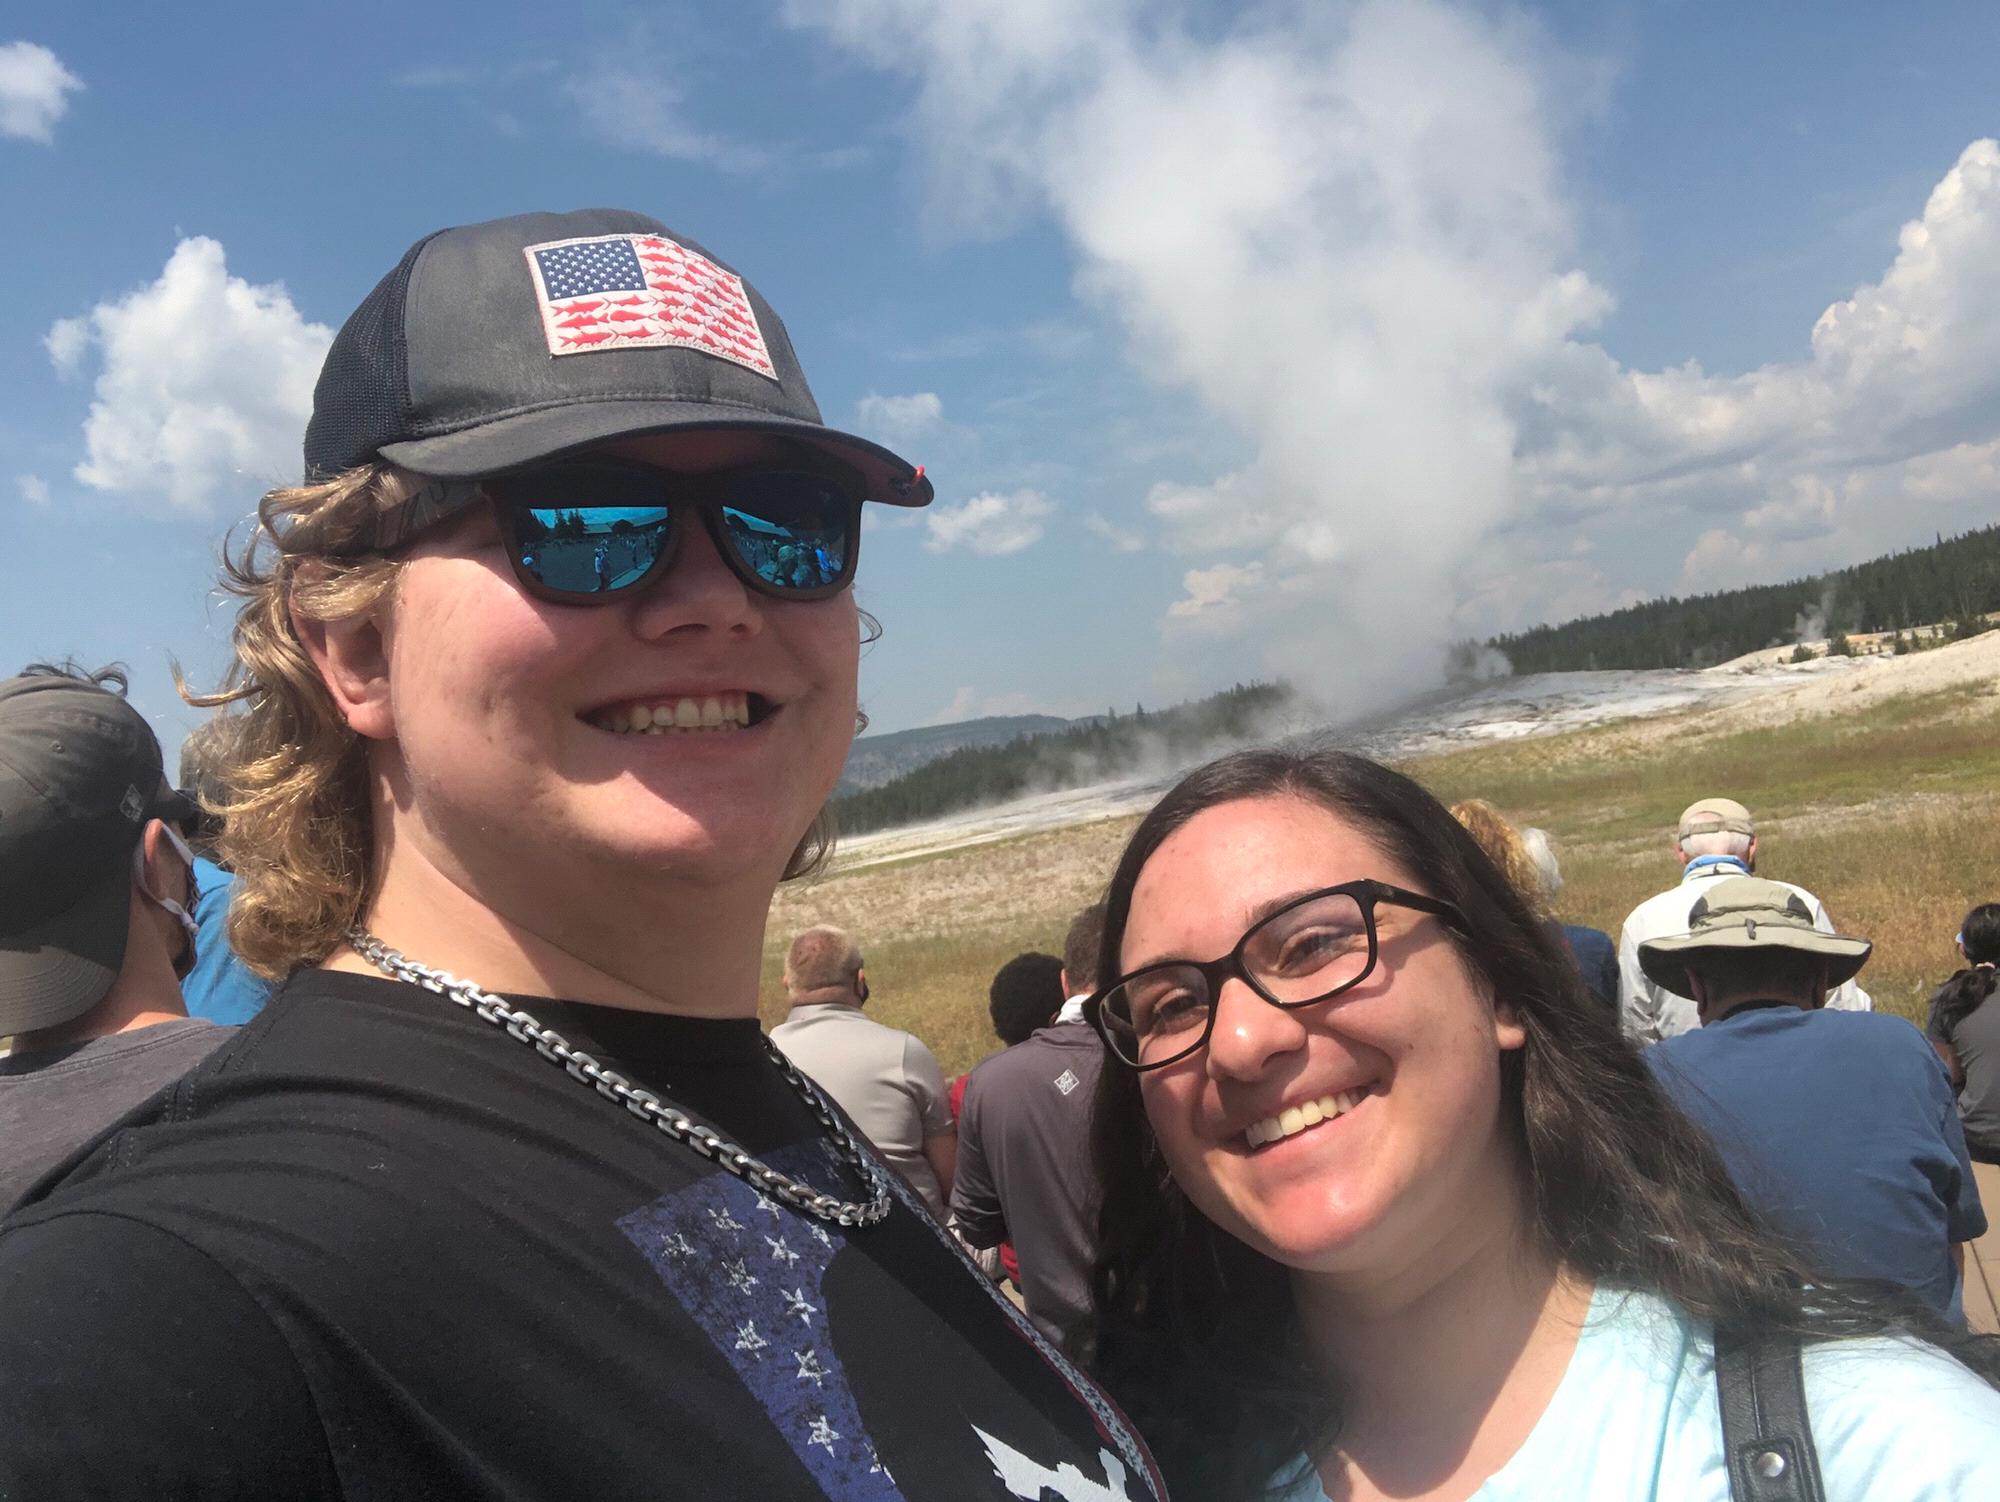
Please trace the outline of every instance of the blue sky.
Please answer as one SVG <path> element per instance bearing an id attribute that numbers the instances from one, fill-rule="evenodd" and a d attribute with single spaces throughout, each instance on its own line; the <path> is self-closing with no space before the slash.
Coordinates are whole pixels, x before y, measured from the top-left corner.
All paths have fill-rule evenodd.
<path id="1" fill-rule="evenodd" d="M 1356 707 L 1426 682 L 1446 641 L 1668 592 L 1789 576 L 1993 520 L 2000 500 L 2000 152 L 1992 74 L 2000 17 L 1991 5 L 1445 4 L 1160 5 L 1139 0 L 805 0 L 699 8 L 656 4 L 67 7 L 0 28 L 0 254 L 10 293 L 0 307 L 0 637 L 10 658 L 123 659 L 170 746 L 194 720 L 172 694 L 169 659 L 210 681 L 225 663 L 229 605 L 212 593 L 218 539 L 268 485 L 289 479 L 323 340 L 412 240 L 435 227 L 528 209 L 613 204 L 649 211 L 736 264 L 783 314 L 828 419 L 895 443 L 929 466 L 941 498 L 929 518 L 871 516 L 859 591 L 887 631 L 864 659 L 863 697 L 881 730 L 988 712 L 1088 713 L 1282 671 Z"/>

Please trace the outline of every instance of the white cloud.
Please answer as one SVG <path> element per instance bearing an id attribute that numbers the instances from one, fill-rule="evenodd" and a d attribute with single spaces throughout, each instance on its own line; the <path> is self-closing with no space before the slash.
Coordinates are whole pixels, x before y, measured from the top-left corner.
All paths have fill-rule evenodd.
<path id="1" fill-rule="evenodd" d="M 1212 625 L 1218 618 L 1233 621 L 1242 608 L 1246 592 L 1254 590 L 1264 580 L 1264 567 L 1260 561 L 1244 565 L 1221 564 L 1205 569 L 1190 570 L 1182 576 L 1185 596 L 1168 607 L 1166 614 L 1170 621 L 1201 621 Z"/>
<path id="2" fill-rule="evenodd" d="M 1049 127 L 1116 34 L 1129 0 L 1094 6 L 1070 0 L 832 0 L 785 0 L 784 15 L 796 26 L 826 30 L 853 51 L 889 71 L 902 71 L 922 80 L 909 135 L 923 145 L 931 179 L 930 210 L 942 227 L 990 232 L 1007 228 L 1036 198 L 1035 182 Z"/>
<path id="3" fill-rule="evenodd" d="M 622 70 L 613 68 L 570 79 L 563 88 L 599 136 L 611 144 L 674 160 L 691 162 L 732 173 L 754 173 L 773 165 L 774 155 L 770 150 L 699 128 L 686 118 L 682 90 L 657 68 Z"/>
<path id="4" fill-rule="evenodd" d="M 1513 507 L 1513 430 L 1505 400 L 1550 348 L 1602 313 L 1609 300 L 1569 266 L 1570 216 L 1561 188 L 1542 44 L 1530 26 L 1426 0 L 1375 0 L 1340 8 L 1301 0 L 1249 9 L 1221 34 L 1196 39 L 1167 0 L 1084 7 L 1057 0 L 842 0 L 792 13 L 885 67 L 909 73 L 918 90 L 912 136 L 929 155 L 933 212 L 985 233 L 1037 210 L 1053 217 L 1075 250 L 1080 294 L 1122 321 L 1134 362 L 1156 383 L 1186 390 L 1248 442 L 1253 457 L 1230 476 L 1164 478 L 1147 500 L 1173 546 L 1216 561 L 1191 570 L 1170 621 L 1302 643 L 1315 634 L 1271 628 L 1306 600 L 1393 643 L 1441 632 L 1455 566 Z M 1384 694 L 1408 688 L 1409 666 L 1394 650 L 1340 657 L 1305 649 L 1294 666 Z"/>
<path id="5" fill-rule="evenodd" d="M 1577 268 L 1572 199 L 1559 148 L 1589 68 L 1559 54 L 1521 12 L 1447 0 L 1274 1 L 1196 36 L 1174 0 L 832 0 L 787 11 L 915 88 L 909 134 L 931 177 L 930 216 L 967 234 L 1007 234 L 1030 214 L 1050 218 L 1071 246 L 1079 295 L 1123 324 L 1133 364 L 1158 385 L 1189 393 L 1243 442 L 1248 458 L 1227 475 L 1163 474 L 1146 500 L 1168 543 L 1195 561 L 1167 620 L 1254 643 L 1268 669 L 1294 672 L 1356 706 L 1411 689 L 1413 672 L 1466 627 L 1469 602 L 1521 619 L 1630 593 L 1621 568 L 1672 588 L 1671 561 L 1687 553 L 1690 583 L 1831 565 L 1990 516 L 1990 445 L 2000 438 L 2000 143 L 1975 141 L 1942 178 L 1881 278 L 1831 306 L 1812 329 L 1810 357 L 1733 376 L 1628 369 L 1589 336 L 1613 300 Z M 1623 544 L 1625 557 L 1566 558 L 1583 533 Z M 1323 652 L 1325 634 L 1343 629 L 1372 644 L 1367 654 Z"/>
<path id="6" fill-rule="evenodd" d="M 1522 539 L 1544 544 L 1583 525 L 1642 527 L 1681 568 L 1655 585 L 1693 593 L 1795 577 L 1909 545 L 1929 534 L 1986 523 L 2000 488 L 2000 144 L 1971 142 L 1899 236 L 1897 253 L 1882 277 L 1832 305 L 1814 322 L 1808 358 L 1766 365 L 1740 376 L 1712 376 L 1692 362 L 1663 372 L 1629 371 L 1596 347 L 1576 343 L 1555 349 L 1516 407 L 1522 436 L 1517 467 Z M 1506 627 L 1605 607 L 1596 596 L 1624 603 L 1632 591 L 1570 589 L 1528 558 L 1510 580 L 1505 608 L 1483 619 Z"/>
<path id="7" fill-rule="evenodd" d="M 1809 359 L 1765 366 L 1737 377 L 1710 376 L 1694 363 L 1657 373 L 1626 371 L 1595 347 L 1575 346 L 1554 352 L 1541 381 L 1525 395 L 1523 474 L 1538 502 L 1588 511 L 1668 505 L 1744 516 L 1777 500 L 1796 511 L 1799 489 L 1846 493 L 1866 472 L 2000 437 L 2000 143 L 1987 139 L 1970 144 L 1929 197 L 1921 217 L 1903 226 L 1896 257 L 1882 278 L 1826 309 L 1813 327 Z"/>
<path id="8" fill-rule="evenodd" d="M 956 506 L 934 504 L 927 510 L 925 547 L 936 553 L 960 547 L 981 556 L 1001 556 L 1021 552 L 1044 536 L 1046 518 L 1054 511 L 1054 503 L 1038 491 L 1026 489 L 1010 493 L 982 493 Z"/>
<path id="9" fill-rule="evenodd" d="M 857 405 L 857 426 L 863 434 L 893 447 L 907 444 L 945 429 L 942 399 L 934 392 L 922 392 L 905 395 L 882 395 L 871 393 L 861 398 Z"/>
<path id="10" fill-rule="evenodd" d="M 84 88 L 83 81 L 67 70 L 52 50 L 38 44 L 22 41 L 0 46 L 0 135 L 52 144 L 54 126 L 68 110 L 69 95 Z"/>
<path id="11" fill-rule="evenodd" d="M 1100 514 L 1094 512 L 1085 515 L 1083 522 L 1085 528 L 1102 539 L 1116 551 L 1126 553 L 1142 551 L 1146 545 L 1146 539 L 1137 531 L 1119 526 Z"/>
<path id="12" fill-rule="evenodd" d="M 1609 612 L 1642 601 L 1642 592 L 1614 585 L 1587 549 L 1573 549 L 1569 556 L 1548 557 L 1543 537 L 1527 536 L 1513 546 L 1500 545 L 1486 549 L 1464 570 L 1462 598 L 1451 616 L 1451 635 L 1461 639 L 1523 629 L 1542 622 Z"/>
<path id="13" fill-rule="evenodd" d="M 299 474 L 299 441 L 309 414 L 314 383 L 333 331 L 299 316 L 282 284 L 253 285 L 228 273 L 223 246 L 205 237 L 181 240 L 155 282 L 52 326 L 44 342 L 62 373 L 76 373 L 93 351 L 101 363 L 84 432 L 86 456 L 73 473 L 93 489 L 129 496 L 141 507 L 163 500 L 174 513 L 210 516 L 219 500 L 239 509 L 256 493 Z"/>
<path id="14" fill-rule="evenodd" d="M 961 685 L 951 701 L 925 722 L 929 724 L 950 724 L 976 716 L 977 711 L 978 692 L 970 685 Z"/>
<path id="15" fill-rule="evenodd" d="M 16 484 L 18 492 L 25 501 L 38 507 L 46 507 L 50 501 L 50 491 L 47 482 L 39 476 L 32 474 L 23 474 L 16 477 Z"/>
<path id="16" fill-rule="evenodd" d="M 1266 481 L 1232 472 L 1204 485 L 1162 481 L 1151 487 L 1145 503 L 1148 511 L 1166 525 L 1170 539 L 1182 550 L 1252 549 L 1273 545 L 1284 532 L 1285 517 Z"/>
<path id="17" fill-rule="evenodd" d="M 1770 486 L 1767 497 L 1727 525 L 1705 528 L 1682 560 L 1680 586 L 1691 592 L 1801 576 L 1836 562 L 1857 560 L 1909 545 L 1934 526 L 1939 533 L 1991 521 L 1993 498 L 2000 493 L 2000 440 L 1960 445 L 1893 463 L 1825 472 L 1799 471 Z"/>
<path id="18" fill-rule="evenodd" d="M 45 336 L 43 342 L 60 377 L 67 379 L 77 375 L 90 345 L 91 327 L 88 318 L 64 318 L 56 321 Z"/>

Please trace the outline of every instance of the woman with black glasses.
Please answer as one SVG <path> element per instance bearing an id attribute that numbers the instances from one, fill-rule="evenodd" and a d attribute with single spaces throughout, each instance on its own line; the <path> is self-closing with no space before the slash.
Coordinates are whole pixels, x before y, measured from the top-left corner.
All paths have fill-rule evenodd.
<path id="1" fill-rule="evenodd" d="M 1268 750 L 1236 754 L 1188 775 L 1135 830 L 1110 885 L 1101 972 L 1115 978 L 1086 1007 L 1113 1057 L 1102 1084 L 1093 1147 L 1103 1184 L 1095 1367 L 1153 1443 L 1177 1499 L 1659 1499 L 1821 1496 L 1796 1487 L 1816 1471 L 1828 1499 L 2000 1496 L 2000 1350 L 1946 1329 L 1916 1302 L 1827 1284 L 1751 1219 L 1706 1140 L 1670 1106 L 1545 927 L 1444 808 L 1409 779 L 1351 755 Z"/>
<path id="2" fill-rule="evenodd" d="M 762 926 L 776 886 L 822 850 L 817 822 L 854 734 L 861 617 L 851 593 L 864 503 L 925 504 L 923 472 L 868 441 L 824 428 L 781 322 L 754 289 L 693 242 L 636 213 L 590 211 L 499 220 L 427 236 L 377 287 L 333 342 L 306 437 L 307 483 L 268 495 L 250 551 L 234 560 L 237 665 L 219 702 L 235 705 L 224 844 L 240 880 L 230 937 L 246 961 L 288 983 L 234 1044 L 0 1229 L 0 1497 L 927 1499 L 1157 1497 L 1148 1459 L 1122 1420 L 965 1261 L 948 1234 L 757 1029 Z"/>

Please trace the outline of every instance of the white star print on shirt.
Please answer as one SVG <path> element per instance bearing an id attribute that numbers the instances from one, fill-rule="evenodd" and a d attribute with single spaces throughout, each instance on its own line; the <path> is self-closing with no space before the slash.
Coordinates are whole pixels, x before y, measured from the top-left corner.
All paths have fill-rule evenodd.
<path id="1" fill-rule="evenodd" d="M 823 1446 L 831 1456 L 834 1452 L 834 1441 L 842 1437 L 838 1430 L 834 1429 L 823 1414 L 813 1420 L 808 1438 L 809 1443 Z"/>
<path id="2" fill-rule="evenodd" d="M 797 1263 L 800 1259 L 800 1254 L 792 1250 L 782 1237 L 768 1237 L 764 1238 L 771 1251 L 772 1257 L 788 1265 Z"/>

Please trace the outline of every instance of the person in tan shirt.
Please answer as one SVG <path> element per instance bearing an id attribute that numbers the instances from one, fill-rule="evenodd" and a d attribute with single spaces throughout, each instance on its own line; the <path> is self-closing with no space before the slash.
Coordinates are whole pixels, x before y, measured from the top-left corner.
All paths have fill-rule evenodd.
<path id="1" fill-rule="evenodd" d="M 772 1029 L 772 1041 L 850 1116 L 884 1159 L 908 1179 L 941 1220 L 949 1201 L 956 1156 L 956 1137 L 943 1072 L 929 1048 L 914 1035 L 880 1024 L 862 1013 L 870 994 L 861 953 L 845 931 L 821 925 L 796 936 L 786 959 L 785 984 L 792 1008 L 786 1021 Z"/>

